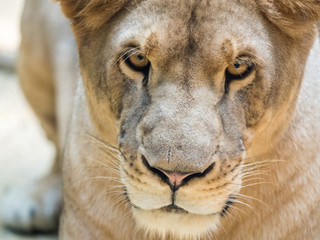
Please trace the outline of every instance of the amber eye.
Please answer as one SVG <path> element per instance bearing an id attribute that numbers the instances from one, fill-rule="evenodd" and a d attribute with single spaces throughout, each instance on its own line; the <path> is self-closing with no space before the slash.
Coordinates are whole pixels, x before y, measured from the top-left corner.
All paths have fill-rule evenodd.
<path id="1" fill-rule="evenodd" d="M 143 83 L 146 83 L 148 79 L 149 71 L 151 65 L 149 61 L 145 55 L 139 51 L 128 51 L 126 54 L 122 55 L 122 61 L 120 61 L 119 67 L 123 74 L 124 74 L 131 79 L 135 80 L 136 81 L 143 81 Z"/>
<path id="2" fill-rule="evenodd" d="M 249 65 L 245 64 L 242 64 L 237 62 L 231 65 L 227 68 L 227 72 L 231 75 L 238 76 L 245 74 L 248 70 L 249 69 Z"/>
<path id="3" fill-rule="evenodd" d="M 138 54 L 131 54 L 127 60 L 135 67 L 138 68 L 142 68 L 146 67 L 149 63 L 149 62 L 146 57 L 141 54 L 137 53 Z"/>
<path id="4" fill-rule="evenodd" d="M 251 60 L 246 57 L 238 57 L 234 62 L 227 67 L 226 72 L 226 78 L 227 82 L 229 82 L 233 80 L 241 80 L 249 76 L 252 71 L 254 70 L 255 66 L 255 65 Z"/>
<path id="5" fill-rule="evenodd" d="M 143 54 L 139 53 L 129 53 L 124 56 L 124 60 L 125 62 L 132 70 L 140 72 L 145 72 L 148 70 L 149 66 L 149 62 L 148 60 Z"/>
<path id="6" fill-rule="evenodd" d="M 232 80 L 240 80 L 245 78 L 251 73 L 254 68 L 254 66 L 252 63 L 242 62 L 235 62 L 226 69 L 226 76 L 229 81 Z"/>
<path id="7" fill-rule="evenodd" d="M 228 92 L 229 90 L 229 84 L 234 80 L 242 80 L 248 77 L 255 68 L 255 64 L 249 60 L 247 59 L 239 59 L 227 67 L 225 74 L 225 91 Z"/>

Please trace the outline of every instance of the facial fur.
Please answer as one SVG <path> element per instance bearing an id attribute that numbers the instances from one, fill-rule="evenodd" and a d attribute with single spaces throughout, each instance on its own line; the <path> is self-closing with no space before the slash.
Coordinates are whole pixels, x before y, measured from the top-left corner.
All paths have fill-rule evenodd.
<path id="1" fill-rule="evenodd" d="M 265 153 L 274 145 L 292 114 L 302 77 L 307 54 L 314 38 L 313 29 L 302 35 L 296 36 L 281 30 L 262 12 L 267 10 L 251 0 L 235 1 L 166 1 L 147 0 L 137 3 L 129 3 L 106 23 L 95 24 L 96 28 L 86 29 L 81 24 L 81 19 L 74 20 L 74 29 L 78 44 L 81 69 L 91 118 L 98 132 L 103 136 L 106 104 L 110 107 L 119 127 L 118 143 L 123 155 L 120 166 L 121 180 L 124 184 L 133 215 L 140 227 L 162 234 L 170 233 L 180 236 L 197 236 L 218 228 L 221 219 L 232 203 L 237 201 L 237 195 L 241 189 L 242 178 L 246 173 L 245 168 L 252 156 Z M 128 65 L 128 58 L 133 54 L 139 54 L 148 60 L 149 66 L 141 72 Z M 169 180 L 166 173 L 187 176 L 178 184 Z M 243 67 L 246 71 L 236 76 L 227 71 L 231 68 Z"/>

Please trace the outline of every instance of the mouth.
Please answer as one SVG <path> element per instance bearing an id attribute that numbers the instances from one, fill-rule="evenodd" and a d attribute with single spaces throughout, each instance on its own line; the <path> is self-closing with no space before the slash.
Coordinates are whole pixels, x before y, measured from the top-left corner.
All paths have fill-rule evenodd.
<path id="1" fill-rule="evenodd" d="M 157 211 L 168 214 L 188 215 L 193 215 L 193 213 L 191 213 L 188 211 L 172 203 L 172 204 L 162 207 L 158 209 L 153 209 L 153 211 Z M 234 197 L 230 197 L 226 202 L 224 208 L 219 212 L 217 212 L 209 214 L 204 214 L 208 216 L 213 215 L 220 215 L 220 217 L 224 217 L 227 213 L 231 207 L 231 206 L 234 202 L 235 198 Z M 143 209 L 131 203 L 131 206 L 134 208 L 132 209 L 142 210 L 146 210 L 144 209 Z M 145 211 L 149 211 L 151 210 L 147 210 Z M 200 215 L 202 215 L 201 213 Z"/>

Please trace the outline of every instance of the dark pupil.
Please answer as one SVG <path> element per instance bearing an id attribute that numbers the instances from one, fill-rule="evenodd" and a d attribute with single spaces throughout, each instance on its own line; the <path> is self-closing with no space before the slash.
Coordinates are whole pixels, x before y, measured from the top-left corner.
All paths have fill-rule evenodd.
<path id="1" fill-rule="evenodd" d="M 141 61 L 145 58 L 141 55 L 138 55 L 137 57 L 139 61 Z"/>
<path id="2" fill-rule="evenodd" d="M 236 69 L 240 68 L 240 64 L 239 63 L 235 63 L 234 66 Z"/>

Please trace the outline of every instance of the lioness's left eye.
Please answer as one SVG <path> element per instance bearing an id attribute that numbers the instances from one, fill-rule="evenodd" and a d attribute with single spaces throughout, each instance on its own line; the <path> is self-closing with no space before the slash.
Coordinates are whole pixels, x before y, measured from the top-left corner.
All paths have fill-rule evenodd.
<path id="1" fill-rule="evenodd" d="M 124 56 L 124 61 L 132 70 L 145 73 L 147 70 L 149 66 L 149 60 L 141 53 L 129 53 L 125 55 Z"/>
<path id="2" fill-rule="evenodd" d="M 246 64 L 235 63 L 231 65 L 230 65 L 227 69 L 230 74 L 235 75 L 240 75 L 244 73 L 248 70 L 249 66 Z"/>
<path id="3" fill-rule="evenodd" d="M 146 56 L 140 52 L 139 51 L 135 52 L 131 51 L 123 55 L 119 65 L 122 72 L 124 74 L 131 79 L 137 81 L 141 81 L 147 78 L 150 66 L 150 63 Z"/>
<path id="4" fill-rule="evenodd" d="M 135 53 L 137 54 L 131 54 L 127 59 L 127 60 L 131 66 L 132 65 L 134 68 L 138 68 L 138 69 L 147 67 L 149 63 L 149 62 L 146 57 L 139 53 Z"/>

